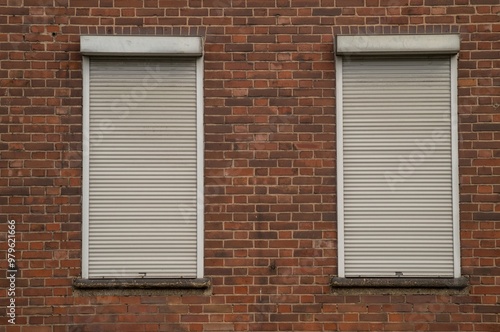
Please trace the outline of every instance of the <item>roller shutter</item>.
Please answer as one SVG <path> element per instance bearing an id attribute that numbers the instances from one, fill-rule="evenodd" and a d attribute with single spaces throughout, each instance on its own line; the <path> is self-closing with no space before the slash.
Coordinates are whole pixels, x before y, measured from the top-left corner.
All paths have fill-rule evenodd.
<path id="1" fill-rule="evenodd" d="M 346 277 L 453 277 L 454 271 L 452 174 L 451 83 L 450 56 L 365 57 L 354 56 L 342 59 L 342 83 L 341 146 L 342 154 L 340 167 L 343 191 L 341 195 L 344 243 L 344 268 Z"/>
<path id="2" fill-rule="evenodd" d="M 91 57 L 89 75 L 89 203 L 88 216 L 89 230 L 88 269 L 90 278 L 113 277 L 177 277 L 196 277 L 197 247 L 197 201 L 196 58 L 107 58 Z"/>

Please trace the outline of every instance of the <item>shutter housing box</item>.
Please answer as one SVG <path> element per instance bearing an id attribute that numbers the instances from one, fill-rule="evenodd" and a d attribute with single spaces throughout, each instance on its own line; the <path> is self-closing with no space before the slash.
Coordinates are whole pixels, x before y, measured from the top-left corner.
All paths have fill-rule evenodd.
<path id="1" fill-rule="evenodd" d="M 336 55 L 343 55 L 392 54 L 396 55 L 411 54 L 454 54 L 458 53 L 460 45 L 460 39 L 459 35 L 453 34 L 444 34 L 442 35 L 380 35 L 358 36 L 350 36 L 340 35 L 336 37 Z"/>

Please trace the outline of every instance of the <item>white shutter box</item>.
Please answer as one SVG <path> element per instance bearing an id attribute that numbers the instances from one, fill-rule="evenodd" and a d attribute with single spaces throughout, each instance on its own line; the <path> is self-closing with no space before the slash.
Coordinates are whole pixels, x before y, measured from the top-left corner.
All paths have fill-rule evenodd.
<path id="1" fill-rule="evenodd" d="M 196 58 L 108 58 L 91 57 L 89 75 L 89 206 L 88 215 L 89 231 L 88 264 L 89 278 L 120 277 L 124 278 L 157 277 L 197 277 L 197 149 Z"/>
<path id="2" fill-rule="evenodd" d="M 450 56 L 401 56 L 371 57 L 353 56 L 342 58 L 342 140 L 344 267 L 345 277 L 452 277 L 454 273 L 452 178 L 451 80 Z"/>

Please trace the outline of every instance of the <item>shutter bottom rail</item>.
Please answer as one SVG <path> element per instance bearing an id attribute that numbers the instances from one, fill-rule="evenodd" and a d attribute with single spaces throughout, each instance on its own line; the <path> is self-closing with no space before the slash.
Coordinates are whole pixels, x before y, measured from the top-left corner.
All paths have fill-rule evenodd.
<path id="1" fill-rule="evenodd" d="M 430 288 L 453 289 L 464 289 L 469 285 L 469 281 L 467 277 L 451 278 L 411 278 L 407 277 L 391 278 L 347 278 L 333 277 L 329 285 L 333 288 Z"/>
<path id="2" fill-rule="evenodd" d="M 100 279 L 88 279 L 78 278 L 73 280 L 73 286 L 78 289 L 207 289 L 211 287 L 211 280 L 208 278 L 195 278 L 191 279 L 185 278 L 126 278 Z"/>

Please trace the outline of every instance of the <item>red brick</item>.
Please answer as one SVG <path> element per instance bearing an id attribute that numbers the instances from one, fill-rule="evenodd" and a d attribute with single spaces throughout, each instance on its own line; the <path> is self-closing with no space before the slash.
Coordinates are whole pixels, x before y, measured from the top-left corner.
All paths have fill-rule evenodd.
<path id="1" fill-rule="evenodd" d="M 248 331 L 252 330 L 427 331 L 496 331 L 496 295 L 499 291 L 496 223 L 500 209 L 498 202 L 500 168 L 498 100 L 498 34 L 497 0 L 277 0 L 270 4 L 264 1 L 139 0 L 55 0 L 6 1 L 0 9 L 2 63 L 0 67 L 0 139 L 1 159 L 0 201 L 3 213 L 18 221 L 19 293 L 19 315 L 15 331 L 66 331 L 69 325 L 81 331 Z M 337 272 L 336 223 L 334 44 L 336 35 L 442 33 L 460 32 L 461 42 L 459 62 L 459 122 L 462 273 L 470 275 L 470 291 L 460 295 L 415 295 L 394 295 L 348 290 L 355 295 L 332 295 L 327 280 Z M 81 274 L 81 117 L 82 107 L 80 35 L 196 35 L 204 37 L 205 191 L 205 274 L 214 283 L 208 294 L 150 295 L 96 296 L 104 291 L 81 292 L 72 288 L 72 280 Z"/>

